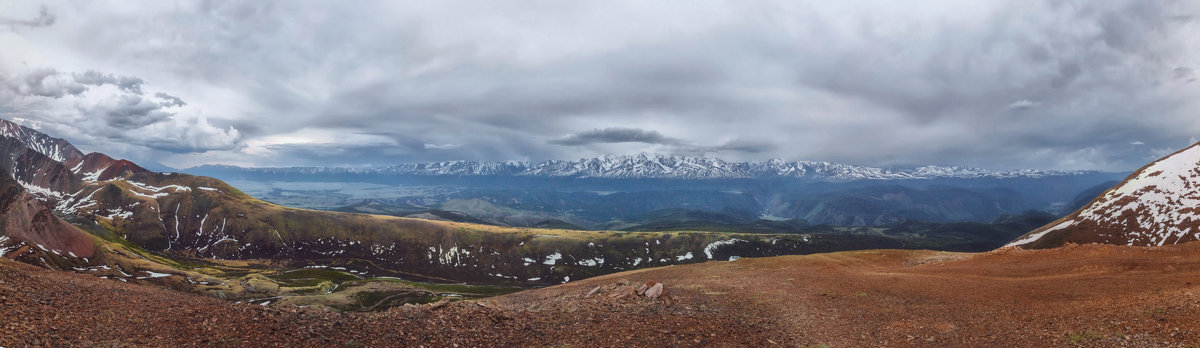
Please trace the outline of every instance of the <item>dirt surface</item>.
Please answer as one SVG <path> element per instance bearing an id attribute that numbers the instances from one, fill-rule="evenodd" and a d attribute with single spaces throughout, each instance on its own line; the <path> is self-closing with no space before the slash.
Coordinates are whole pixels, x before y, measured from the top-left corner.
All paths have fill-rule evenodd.
<path id="1" fill-rule="evenodd" d="M 832 347 L 890 346 L 1200 346 L 1200 242 L 1169 247 L 1146 248 L 1099 245 L 1071 246 L 1048 250 L 1008 250 L 982 254 L 878 250 L 740 260 L 631 271 L 483 300 L 403 307 L 377 313 L 334 313 L 308 309 L 284 310 L 241 304 L 65 272 L 51 271 L 0 259 L 0 346 L 118 345 L 173 346 L 618 346 L 795 346 L 826 345 Z M 665 283 L 665 294 L 656 300 L 634 293 L 651 280 Z"/>

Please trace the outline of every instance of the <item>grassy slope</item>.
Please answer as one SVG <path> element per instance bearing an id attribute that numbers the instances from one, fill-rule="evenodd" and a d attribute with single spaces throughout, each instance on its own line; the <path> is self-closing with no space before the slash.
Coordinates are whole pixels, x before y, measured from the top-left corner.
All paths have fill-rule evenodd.
<path id="1" fill-rule="evenodd" d="M 339 309 L 364 309 L 427 299 L 444 291 L 431 284 L 394 282 L 387 276 L 431 282 L 503 285 L 499 288 L 473 287 L 454 289 L 449 294 L 475 297 L 639 268 L 745 257 L 809 253 L 868 248 L 905 248 L 905 241 L 876 233 L 842 234 L 764 234 L 682 231 L 656 232 L 596 231 L 510 227 L 289 208 L 256 199 L 216 179 L 185 175 L 139 174 L 125 180 L 91 183 L 82 192 L 98 203 L 84 212 L 99 221 L 91 226 L 83 220 L 75 222 L 105 240 L 106 249 L 123 256 L 124 268 L 176 273 L 186 276 L 160 279 L 155 282 L 221 297 L 310 305 L 322 304 Z M 291 270 L 314 265 L 340 267 L 339 271 L 286 273 Z M 191 189 L 147 191 L 144 187 L 177 185 Z M 112 214 L 129 211 L 129 219 Z M 156 192 L 169 194 L 151 198 Z"/>
<path id="2" fill-rule="evenodd" d="M 861 247 L 899 247 L 895 241 L 879 238 L 857 246 L 860 241 L 834 237 L 820 238 L 798 235 L 765 235 L 676 231 L 668 232 L 628 232 L 517 228 L 396 217 L 287 208 L 253 198 L 216 179 L 175 174 L 152 174 L 138 174 L 127 180 L 91 183 L 81 192 L 98 203 L 83 212 L 109 226 L 115 236 L 143 249 L 181 258 L 202 258 L 255 260 L 275 260 L 293 267 L 320 264 L 338 265 L 377 275 L 450 282 L 527 284 L 532 281 L 547 284 L 642 267 L 694 262 L 710 259 L 727 259 L 731 256 L 762 256 L 825 251 Z M 145 185 L 154 187 L 183 186 L 191 190 L 164 189 L 157 191 L 143 189 Z M 737 243 L 705 249 L 715 242 L 737 239 Z M 129 218 L 113 215 L 129 211 Z M 160 197 L 148 198 L 156 193 L 169 193 Z"/>

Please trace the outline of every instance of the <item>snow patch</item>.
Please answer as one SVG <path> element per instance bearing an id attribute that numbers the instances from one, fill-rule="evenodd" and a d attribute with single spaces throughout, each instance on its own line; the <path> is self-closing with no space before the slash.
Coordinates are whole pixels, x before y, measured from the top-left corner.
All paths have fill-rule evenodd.
<path id="1" fill-rule="evenodd" d="M 605 259 L 601 257 L 597 257 L 595 258 L 582 260 L 577 262 L 577 265 L 593 267 L 605 264 Z"/>
<path id="2" fill-rule="evenodd" d="M 162 278 L 171 276 L 174 274 L 165 273 L 161 273 L 145 270 L 142 271 L 148 274 L 146 275 L 148 276 L 140 277 L 136 277 L 136 279 L 141 279 Z"/>
<path id="3" fill-rule="evenodd" d="M 36 197 L 41 198 L 45 197 L 52 198 L 56 200 L 60 200 L 67 196 L 66 194 L 44 187 L 39 186 L 17 179 L 16 181 L 28 191 Z"/>
<path id="4" fill-rule="evenodd" d="M 104 217 L 110 220 L 115 220 L 116 218 L 127 219 L 133 216 L 133 212 L 129 211 L 125 211 L 119 208 L 114 210 L 115 212 Z"/>
<path id="5" fill-rule="evenodd" d="M 3 246 L 6 243 L 12 239 L 7 236 L 0 235 L 0 257 L 2 257 L 12 250 L 18 249 L 21 243 L 16 243 L 13 245 L 7 247 Z"/>
<path id="6" fill-rule="evenodd" d="M 554 265 L 556 264 L 558 260 L 562 259 L 562 254 L 558 252 L 554 252 L 546 257 L 546 259 L 543 263 L 547 265 Z"/>
<path id="7" fill-rule="evenodd" d="M 713 254 L 716 250 L 722 246 L 736 244 L 734 243 L 748 242 L 740 239 L 728 239 L 730 240 L 715 241 L 709 244 L 704 248 L 704 252 L 709 260 L 714 258 Z"/>
<path id="8" fill-rule="evenodd" d="M 85 181 L 98 181 L 100 176 L 102 172 L 108 168 L 107 166 L 103 168 L 90 173 L 86 173 L 83 177 L 84 182 Z"/>
<path id="9" fill-rule="evenodd" d="M 1047 229 L 1035 234 L 1030 235 L 1026 237 L 1010 243 L 1006 245 L 1006 247 L 1013 246 L 1017 246 L 1030 243 L 1035 241 L 1039 239 L 1045 235 L 1051 232 L 1060 230 L 1071 226 L 1076 222 L 1072 220 L 1068 220 L 1061 223 L 1053 227 Z"/>

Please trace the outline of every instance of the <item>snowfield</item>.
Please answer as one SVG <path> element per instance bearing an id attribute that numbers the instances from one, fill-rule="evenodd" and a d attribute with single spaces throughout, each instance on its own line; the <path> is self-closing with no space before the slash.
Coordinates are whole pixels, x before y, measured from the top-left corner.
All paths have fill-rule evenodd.
<path id="1" fill-rule="evenodd" d="M 1138 171 L 1124 182 L 1109 190 L 1093 202 L 1059 224 L 1030 234 L 1006 246 L 1019 246 L 1035 242 L 1052 232 L 1072 228 L 1084 229 L 1096 234 L 1093 239 L 1113 243 L 1118 243 L 1133 246 L 1161 246 L 1200 239 L 1200 143 L 1157 161 Z"/>

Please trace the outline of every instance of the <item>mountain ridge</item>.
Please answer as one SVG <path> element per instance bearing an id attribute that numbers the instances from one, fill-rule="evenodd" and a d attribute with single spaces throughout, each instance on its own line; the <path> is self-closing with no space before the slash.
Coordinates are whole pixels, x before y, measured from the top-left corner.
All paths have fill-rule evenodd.
<path id="1" fill-rule="evenodd" d="M 1160 246 L 1200 240 L 1200 143 L 1196 143 L 1144 166 L 1130 175 L 1118 184 L 1106 190 L 1081 208 L 1060 219 L 1021 236 L 1005 246 L 1035 249 L 1056 247 L 1069 243 L 1099 243 L 1135 246 Z"/>
<path id="2" fill-rule="evenodd" d="M 19 140 L 32 150 L 39 152 L 59 162 L 64 162 L 85 156 L 84 154 L 64 139 L 53 137 L 41 132 L 4 119 L 0 119 L 0 136 Z"/>
<path id="3" fill-rule="evenodd" d="M 785 178 L 835 182 L 861 180 L 914 180 L 941 178 L 1036 178 L 1097 173 L 1089 170 L 992 170 L 965 167 L 929 165 L 904 169 L 892 169 L 818 161 L 787 161 L 776 159 L 758 162 L 744 162 L 726 161 L 718 158 L 640 153 L 636 155 L 606 155 L 575 160 L 519 161 L 452 161 L 404 163 L 385 166 L 360 168 L 348 167 L 244 167 L 225 165 L 204 165 L 187 168 L 184 172 L 201 172 L 207 170 L 228 170 L 267 173 L 314 174 L 378 174 L 424 176 L 505 176 L 628 179 L 652 178 L 657 179 L 756 179 Z"/>

